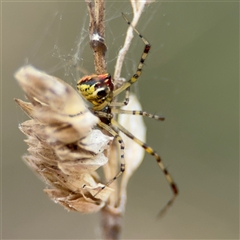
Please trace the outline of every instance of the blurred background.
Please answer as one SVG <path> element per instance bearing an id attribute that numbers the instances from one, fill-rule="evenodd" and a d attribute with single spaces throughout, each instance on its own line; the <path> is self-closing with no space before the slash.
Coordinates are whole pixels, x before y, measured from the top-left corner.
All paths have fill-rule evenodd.
<path id="1" fill-rule="evenodd" d="M 122 239 L 239 239 L 239 46 L 239 3 L 229 2 L 175 2 L 154 3 L 146 7 L 137 28 L 153 46 L 144 67 L 143 73 L 137 85 L 131 89 L 138 95 L 145 111 L 163 115 L 167 118 L 163 123 L 148 119 L 144 119 L 148 129 L 148 144 L 159 152 L 181 191 L 174 205 L 163 219 L 157 221 L 156 216 L 159 211 L 171 197 L 170 188 L 152 156 L 146 155 L 142 164 L 130 181 L 128 191 L 128 199 L 124 222 Z M 90 73 L 94 72 L 92 52 L 88 43 L 88 21 L 87 8 L 84 2 L 67 3 L 53 2 L 2 2 L 2 159 L 3 239 L 100 239 L 99 214 L 84 215 L 74 212 L 68 212 L 60 206 L 49 200 L 42 190 L 45 186 L 23 162 L 21 158 L 28 150 L 24 142 L 25 136 L 18 130 L 18 125 L 27 119 L 14 102 L 12 98 L 24 98 L 24 94 L 13 77 L 16 70 L 27 63 L 58 77 L 74 86 L 79 77 L 83 76 L 82 68 Z M 116 56 L 122 45 L 127 29 L 127 25 L 120 15 L 123 11 L 131 20 L 132 12 L 129 2 L 106 2 L 106 35 L 108 71 L 113 73 Z M 142 41 L 135 36 L 123 67 L 122 76 L 128 78 L 134 73 L 144 47 Z M 74 63 L 74 56 L 78 47 L 79 60 Z"/>

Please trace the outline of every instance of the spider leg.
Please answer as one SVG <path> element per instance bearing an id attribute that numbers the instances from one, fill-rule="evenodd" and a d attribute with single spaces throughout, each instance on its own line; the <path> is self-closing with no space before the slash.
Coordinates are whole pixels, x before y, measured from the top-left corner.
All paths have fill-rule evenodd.
<path id="1" fill-rule="evenodd" d="M 107 100 L 101 104 L 99 105 L 94 106 L 93 109 L 99 111 L 101 110 L 108 105 L 112 107 L 119 107 L 128 105 L 129 102 L 130 88 L 129 86 L 127 89 L 126 87 L 126 91 L 125 98 L 123 102 L 110 102 Z M 124 88 L 123 92 L 125 90 Z"/>
<path id="2" fill-rule="evenodd" d="M 113 91 L 113 97 L 115 97 L 125 90 L 125 89 L 129 88 L 132 84 L 136 82 L 140 76 L 142 72 L 142 70 L 145 60 L 147 57 L 151 47 L 150 43 L 139 33 L 135 27 L 134 28 L 123 13 L 122 14 L 123 18 L 126 20 L 127 24 L 133 28 L 133 29 L 142 40 L 145 45 L 144 50 L 143 52 L 139 63 L 135 74 L 131 77 L 131 79 L 125 82 L 122 86 L 117 89 Z"/>
<path id="3" fill-rule="evenodd" d="M 108 113 L 100 111 L 93 111 L 93 113 L 99 117 L 104 117 L 108 119 L 112 119 L 113 118 L 113 114 L 112 113 Z"/>
<path id="4" fill-rule="evenodd" d="M 94 111 L 93 113 L 99 117 L 104 117 L 108 119 L 112 119 L 113 118 L 113 114 L 111 113 L 119 114 L 126 114 L 139 116 L 143 116 L 157 120 L 162 121 L 166 120 L 165 119 L 165 117 L 156 115 L 155 114 L 151 114 L 145 111 L 137 110 L 127 110 L 115 108 L 112 108 L 110 113 L 107 113 L 99 111 Z"/>
<path id="5" fill-rule="evenodd" d="M 129 102 L 130 88 L 129 86 L 126 90 L 125 97 L 125 98 L 123 102 L 113 102 L 109 103 L 109 106 L 114 107 L 120 107 L 128 105 Z"/>
<path id="6" fill-rule="evenodd" d="M 159 116 L 154 114 L 147 113 L 146 111 L 142 111 L 138 110 L 139 111 L 133 110 L 127 110 L 114 108 L 110 111 L 113 113 L 120 114 L 124 114 L 137 115 L 144 116 L 150 118 L 151 118 L 162 121 L 166 119 L 163 116 Z"/>
<path id="7" fill-rule="evenodd" d="M 126 129 L 113 119 L 112 118 L 111 122 L 113 126 L 115 126 L 128 137 L 134 141 L 138 144 L 143 148 L 145 149 L 145 151 L 154 156 L 158 164 L 158 165 L 164 174 L 166 179 L 168 182 L 170 186 L 173 193 L 173 195 L 172 197 L 165 206 L 160 212 L 159 214 L 160 216 L 164 215 L 167 210 L 173 203 L 175 199 L 178 194 L 178 189 L 173 179 L 163 164 L 162 161 L 161 157 L 158 155 L 156 151 L 155 151 L 149 146 L 145 143 L 140 140 L 133 135 Z"/>
<path id="8" fill-rule="evenodd" d="M 118 134 L 118 133 L 114 131 L 111 127 L 106 124 L 102 122 L 100 122 L 98 123 L 99 127 L 100 127 L 108 132 L 114 137 L 115 137 L 118 142 L 120 145 L 120 152 L 121 150 L 120 158 L 120 162 L 121 162 L 120 166 L 120 170 L 115 177 L 114 177 L 103 186 L 94 196 L 94 197 L 107 186 L 108 186 L 119 177 L 122 175 L 125 170 L 124 150 L 125 148 L 124 143 L 122 139 Z"/>
<path id="9" fill-rule="evenodd" d="M 125 98 L 123 102 L 108 102 L 107 100 L 101 104 L 93 107 L 94 110 L 99 111 L 108 105 L 111 107 L 118 107 L 127 106 L 129 102 L 130 88 L 129 86 L 126 90 Z M 121 91 L 122 93 L 125 89 Z"/>

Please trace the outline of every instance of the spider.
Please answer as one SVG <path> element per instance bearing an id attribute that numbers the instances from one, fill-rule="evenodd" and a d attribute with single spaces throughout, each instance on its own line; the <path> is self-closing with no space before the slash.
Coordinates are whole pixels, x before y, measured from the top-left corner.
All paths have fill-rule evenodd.
<path id="1" fill-rule="evenodd" d="M 121 109 L 121 107 L 127 105 L 129 101 L 130 86 L 138 80 L 142 72 L 143 66 L 151 47 L 150 43 L 148 42 L 128 20 L 122 12 L 123 17 L 129 26 L 131 26 L 136 33 L 142 40 L 145 46 L 139 63 L 136 71 L 130 79 L 122 84 L 119 88 L 115 89 L 110 73 L 100 74 L 94 74 L 85 76 L 77 82 L 77 89 L 82 96 L 94 106 L 90 110 L 100 119 L 98 126 L 111 134 L 118 142 L 120 146 L 120 171 L 116 175 L 116 176 L 106 183 L 95 195 L 96 195 L 107 186 L 108 186 L 125 172 L 124 150 L 124 143 L 118 132 L 119 130 L 135 142 L 145 149 L 146 152 L 154 156 L 160 168 L 164 174 L 171 188 L 173 195 L 166 205 L 160 213 L 163 214 L 169 206 L 171 206 L 178 194 L 178 188 L 167 170 L 163 164 L 160 155 L 148 145 L 137 138 L 117 122 L 113 117 L 113 113 L 118 114 L 125 114 L 140 115 L 159 120 L 164 120 L 164 118 L 156 115 L 150 114 L 144 111 L 130 111 Z M 115 97 L 125 91 L 125 100 L 122 102 L 113 102 Z"/>

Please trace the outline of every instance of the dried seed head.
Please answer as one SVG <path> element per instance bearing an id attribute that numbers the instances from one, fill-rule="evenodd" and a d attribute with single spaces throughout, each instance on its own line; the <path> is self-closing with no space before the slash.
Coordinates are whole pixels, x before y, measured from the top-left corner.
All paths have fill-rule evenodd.
<path id="1" fill-rule="evenodd" d="M 99 177 L 95 170 L 107 163 L 108 160 L 104 153 L 112 139 L 111 137 L 105 135 L 100 131 L 92 128 L 99 120 L 85 106 L 83 101 L 76 91 L 70 86 L 61 80 L 38 70 L 30 66 L 27 66 L 20 69 L 15 75 L 17 80 L 24 91 L 30 103 L 18 99 L 14 99 L 21 108 L 31 119 L 21 124 L 19 128 L 28 138 L 26 142 L 29 146 L 28 150 L 29 154 L 23 157 L 26 163 L 48 184 L 48 188 L 44 190 L 51 199 L 68 209 L 78 211 L 84 213 L 89 213 L 99 211 L 106 203 L 113 189 L 107 187 L 102 190 L 96 197 L 94 196 L 103 185 L 100 181 Z"/>

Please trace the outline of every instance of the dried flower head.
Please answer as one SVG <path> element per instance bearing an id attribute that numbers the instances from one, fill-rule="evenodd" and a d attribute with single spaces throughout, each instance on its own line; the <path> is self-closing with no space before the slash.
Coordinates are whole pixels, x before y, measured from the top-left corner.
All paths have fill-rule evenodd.
<path id="1" fill-rule="evenodd" d="M 106 136 L 99 130 L 93 128 L 98 120 L 85 106 L 83 100 L 73 88 L 61 80 L 38 70 L 30 66 L 25 66 L 18 71 L 15 76 L 30 102 L 25 102 L 16 98 L 15 100 L 21 108 L 31 119 L 19 125 L 19 129 L 29 138 L 25 141 L 29 145 L 28 152 L 30 153 L 23 158 L 27 163 L 47 184 L 48 188 L 44 190 L 51 199 L 68 209 L 78 211 L 84 213 L 90 213 L 98 211 L 105 205 L 113 189 L 108 187 L 101 191 L 98 195 L 94 196 L 103 185 L 96 171 L 100 167 L 107 163 L 106 151 L 112 141 L 112 137 Z"/>

